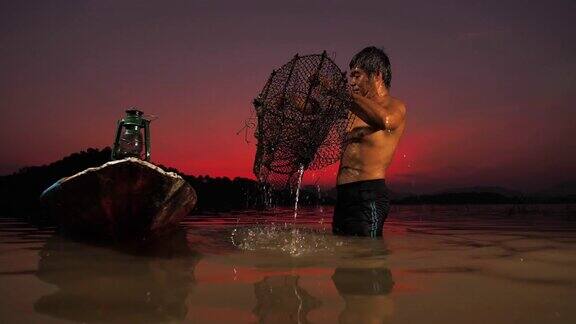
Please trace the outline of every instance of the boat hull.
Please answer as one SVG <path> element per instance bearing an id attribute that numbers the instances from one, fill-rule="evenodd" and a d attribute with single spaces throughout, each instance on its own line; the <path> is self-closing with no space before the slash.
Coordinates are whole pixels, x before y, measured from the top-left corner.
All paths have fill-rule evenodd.
<path id="1" fill-rule="evenodd" d="M 81 238 L 106 238 L 117 240 L 145 239 L 151 236 L 164 234 L 176 228 L 179 223 L 195 206 L 197 199 L 194 189 L 180 176 L 172 172 L 167 172 L 152 164 L 135 158 L 129 158 L 110 162 L 96 168 L 90 168 L 72 176 L 61 179 L 43 192 L 41 200 L 54 220 L 67 234 Z"/>

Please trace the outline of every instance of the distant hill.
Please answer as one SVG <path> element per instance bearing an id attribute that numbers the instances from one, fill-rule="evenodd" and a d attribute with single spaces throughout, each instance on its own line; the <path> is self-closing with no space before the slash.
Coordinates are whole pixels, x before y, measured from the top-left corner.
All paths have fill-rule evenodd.
<path id="1" fill-rule="evenodd" d="M 525 195 L 519 191 L 510 190 L 502 187 L 496 186 L 473 186 L 471 187 L 453 188 L 435 193 L 436 195 L 443 194 L 468 193 L 485 193 L 496 194 L 501 195 L 505 197 L 521 197 Z"/>
<path id="2" fill-rule="evenodd" d="M 542 203 L 576 203 L 576 196 L 565 195 L 572 186 L 565 184 L 558 185 L 559 191 L 556 186 L 553 190 L 548 190 L 542 193 L 546 194 L 527 194 L 517 190 L 512 190 L 498 186 L 476 186 L 452 188 L 432 193 L 422 194 L 389 190 L 389 198 L 393 204 L 519 204 Z M 319 201 L 323 204 L 330 205 L 335 204 L 337 197 L 337 189 L 334 187 L 329 189 L 325 189 L 319 192 L 320 196 L 318 200 L 313 200 L 316 198 L 308 198 L 308 200 Z M 312 186 L 305 186 L 304 189 L 309 189 L 312 194 L 318 191 Z"/>
<path id="3" fill-rule="evenodd" d="M 394 200 L 393 203 L 400 204 L 512 204 L 525 203 L 522 199 L 515 197 L 509 197 L 498 193 L 490 192 L 458 192 L 447 192 L 435 194 L 417 195 L 408 196 Z"/>
<path id="4" fill-rule="evenodd" d="M 568 182 L 534 193 L 526 193 L 497 186 L 476 186 L 446 189 L 435 193 L 429 194 L 413 195 L 407 194 L 403 195 L 399 194 L 392 198 L 393 202 L 400 204 L 520 204 L 543 203 L 576 203 L 576 182 Z"/>
<path id="5" fill-rule="evenodd" d="M 538 191 L 531 194 L 534 196 L 543 196 L 547 197 L 556 196 L 556 197 L 563 196 L 576 196 L 576 180 L 571 182 L 564 182 L 543 190 Z"/>

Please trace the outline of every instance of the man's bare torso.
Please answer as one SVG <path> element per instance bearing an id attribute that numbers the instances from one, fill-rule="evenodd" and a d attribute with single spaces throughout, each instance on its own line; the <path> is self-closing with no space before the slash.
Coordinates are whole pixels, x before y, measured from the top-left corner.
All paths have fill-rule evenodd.
<path id="1" fill-rule="evenodd" d="M 385 179 L 386 175 L 386 169 L 390 163 L 398 143 L 404 131 L 406 120 L 404 119 L 402 123 L 398 127 L 391 131 L 374 129 L 358 117 L 354 117 L 353 122 L 348 132 L 344 150 L 341 160 L 337 180 L 337 184 L 342 184 L 366 180 L 381 179 Z M 396 98 L 390 97 L 383 107 L 388 113 L 392 113 L 398 110 L 406 110 L 404 104 Z"/>

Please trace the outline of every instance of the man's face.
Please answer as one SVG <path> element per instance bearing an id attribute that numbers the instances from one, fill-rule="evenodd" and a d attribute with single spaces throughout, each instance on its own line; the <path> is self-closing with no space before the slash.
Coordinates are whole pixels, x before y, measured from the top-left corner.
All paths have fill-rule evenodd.
<path id="1" fill-rule="evenodd" d="M 374 78 L 369 76 L 363 69 L 359 68 L 353 68 L 349 74 L 349 85 L 353 93 L 357 94 L 362 96 L 369 97 L 373 95 L 375 89 Z"/>

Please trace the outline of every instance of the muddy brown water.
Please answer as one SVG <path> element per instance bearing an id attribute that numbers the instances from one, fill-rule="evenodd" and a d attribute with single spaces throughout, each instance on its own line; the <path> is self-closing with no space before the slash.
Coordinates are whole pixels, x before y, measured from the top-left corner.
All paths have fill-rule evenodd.
<path id="1" fill-rule="evenodd" d="M 242 212 L 190 217 L 182 225 L 182 230 L 152 246 L 139 250 L 90 245 L 61 238 L 52 228 L 39 229 L 19 219 L 0 217 L 0 323 L 361 323 L 576 323 L 576 207 L 561 205 L 516 207 L 503 206 L 410 206 L 394 207 L 386 223 L 383 239 L 334 237 L 330 232 L 331 209 L 319 207 L 300 210 L 295 222 L 291 209 L 262 212 Z"/>

